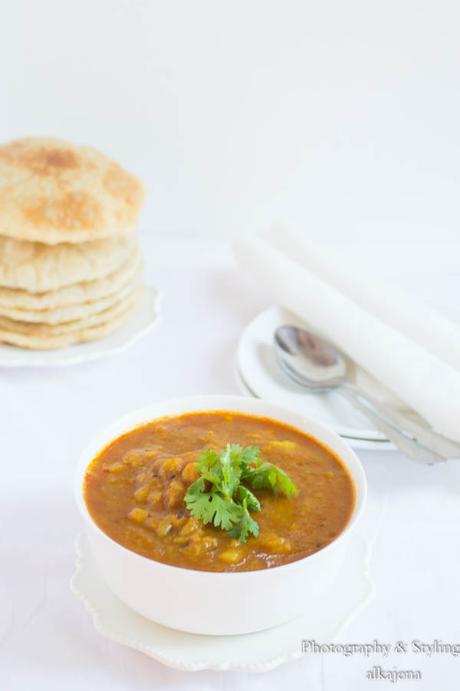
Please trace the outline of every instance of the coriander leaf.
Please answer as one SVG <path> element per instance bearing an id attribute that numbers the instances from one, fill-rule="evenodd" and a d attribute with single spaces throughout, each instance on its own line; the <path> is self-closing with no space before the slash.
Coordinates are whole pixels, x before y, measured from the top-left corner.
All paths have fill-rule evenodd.
<path id="1" fill-rule="evenodd" d="M 193 516 L 202 520 L 205 524 L 211 522 L 213 516 L 209 502 L 211 493 L 205 491 L 205 480 L 202 476 L 194 482 L 189 488 L 185 496 L 184 500 L 187 507 Z"/>
<path id="2" fill-rule="evenodd" d="M 259 534 L 259 524 L 250 516 L 249 512 L 246 512 L 241 523 L 241 530 L 239 539 L 243 542 L 247 542 L 248 537 L 251 533 L 256 538 Z"/>
<path id="3" fill-rule="evenodd" d="M 257 537 L 259 533 L 259 525 L 251 516 L 247 508 L 246 498 L 242 500 L 242 516 L 240 522 L 231 529 L 228 532 L 230 536 L 242 542 L 246 542 L 250 534 Z"/>
<path id="4" fill-rule="evenodd" d="M 211 523 L 216 527 L 227 531 L 230 536 L 245 543 L 250 535 L 258 536 L 259 532 L 259 525 L 251 516 L 250 511 L 261 511 L 260 501 L 249 488 L 258 489 L 269 489 L 274 492 L 290 497 L 298 491 L 296 486 L 286 473 L 276 466 L 261 459 L 259 449 L 253 446 L 243 447 L 238 444 L 229 444 L 220 452 L 206 448 L 198 459 L 197 466 L 200 476 L 189 488 L 185 496 L 184 501 L 192 516 L 207 524 Z"/>
<path id="5" fill-rule="evenodd" d="M 202 477 L 200 477 L 191 484 L 188 489 L 187 493 L 186 498 L 189 497 L 190 501 L 193 501 L 193 499 L 198 497 L 202 493 L 205 491 L 205 479 Z"/>
<path id="6" fill-rule="evenodd" d="M 222 471 L 222 481 L 221 490 L 225 496 L 232 497 L 239 484 L 242 470 L 241 466 L 242 454 L 242 447 L 238 444 L 227 444 L 227 445 L 220 455 L 220 460 Z"/>
<path id="7" fill-rule="evenodd" d="M 245 500 L 248 508 L 253 511 L 260 511 L 261 506 L 259 501 L 257 498 L 249 489 L 242 485 L 240 485 L 238 489 L 238 495 L 241 500 Z"/>
<path id="8" fill-rule="evenodd" d="M 211 449 L 205 449 L 198 460 L 197 467 L 203 478 L 204 478 L 213 484 L 217 484 L 221 482 L 222 476 L 220 465 L 220 458 L 218 453 Z"/>
<path id="9" fill-rule="evenodd" d="M 240 506 L 234 502 L 226 500 L 218 493 L 214 491 L 206 492 L 204 489 L 205 483 L 204 478 L 199 478 L 190 487 L 185 496 L 185 502 L 192 515 L 206 524 L 213 523 L 215 527 L 219 527 L 225 530 L 229 529 L 241 520 L 242 511 Z"/>
<path id="10" fill-rule="evenodd" d="M 295 495 L 298 491 L 297 486 L 282 469 L 268 462 L 264 462 L 252 469 L 248 469 L 243 478 L 255 489 L 270 489 L 276 493 L 281 493 L 288 497 Z"/>
<path id="11" fill-rule="evenodd" d="M 214 513 L 210 503 L 211 493 L 206 492 L 199 495 L 192 500 L 187 493 L 185 500 L 187 507 L 190 511 L 191 515 L 200 520 L 205 524 L 212 522 Z"/>
<path id="12" fill-rule="evenodd" d="M 254 446 L 247 446 L 242 449 L 241 456 L 244 466 L 252 465 L 256 465 L 260 460 L 260 449 Z"/>
<path id="13" fill-rule="evenodd" d="M 229 530 L 241 520 L 242 514 L 241 507 L 237 504 L 235 502 L 226 500 L 217 494 L 212 494 L 210 502 L 214 513 L 213 516 L 213 523 L 215 527 L 219 527 L 225 530 Z"/>

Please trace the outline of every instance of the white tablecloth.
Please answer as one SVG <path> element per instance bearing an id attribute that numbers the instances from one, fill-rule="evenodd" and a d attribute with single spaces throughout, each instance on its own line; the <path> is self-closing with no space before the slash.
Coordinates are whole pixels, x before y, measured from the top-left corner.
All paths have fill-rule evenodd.
<path id="1" fill-rule="evenodd" d="M 148 279 L 163 291 L 162 321 L 153 332 L 126 352 L 100 362 L 64 368 L 0 370 L 1 451 L 0 514 L 0 691 L 68 691 L 169 690 L 299 689 L 354 690 L 374 688 L 364 675 L 375 663 L 386 669 L 421 669 L 423 678 L 406 686 L 419 690 L 458 690 L 460 657 L 448 656 L 393 655 L 388 659 L 333 655 L 313 656 L 262 675 L 235 673 L 178 673 L 140 654 L 104 639 L 96 632 L 87 613 L 68 588 L 75 561 L 74 541 L 82 526 L 73 499 L 73 475 L 76 457 L 90 436 L 120 414 L 165 397 L 203 393 L 238 393 L 232 372 L 236 343 L 243 327 L 267 303 L 262 290 L 250 290 L 223 250 L 209 245 L 169 244 L 158 247 L 152 238 L 146 243 Z M 460 642 L 460 461 L 431 467 L 417 466 L 397 453 L 359 452 L 369 479 L 369 520 L 380 524 L 370 567 L 376 586 L 376 599 L 341 633 L 340 642 L 392 642 L 410 640 Z M 460 286 L 460 275 L 445 272 L 436 281 L 430 275 L 433 299 L 455 312 L 452 287 Z"/>

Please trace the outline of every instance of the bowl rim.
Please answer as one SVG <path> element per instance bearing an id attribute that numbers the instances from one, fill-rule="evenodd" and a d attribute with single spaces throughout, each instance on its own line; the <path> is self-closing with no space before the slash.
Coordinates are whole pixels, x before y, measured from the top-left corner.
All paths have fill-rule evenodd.
<path id="1" fill-rule="evenodd" d="M 198 579 L 211 578 L 215 579 L 262 578 L 297 567 L 301 564 L 320 558 L 327 552 L 331 550 L 346 537 L 362 516 L 367 497 L 367 481 L 365 472 L 360 460 L 346 439 L 340 437 L 333 429 L 290 408 L 262 399 L 256 399 L 234 394 L 205 394 L 171 398 L 157 401 L 122 415 L 93 436 L 80 453 L 76 468 L 74 489 L 77 506 L 85 522 L 104 540 L 127 557 L 150 567 Z M 256 569 L 245 571 L 210 571 L 172 565 L 144 556 L 129 549 L 109 536 L 99 527 L 90 514 L 84 498 L 84 480 L 88 466 L 103 449 L 124 434 L 163 417 L 175 417 L 196 412 L 231 412 L 269 418 L 296 428 L 313 438 L 339 458 L 351 477 L 355 494 L 355 501 L 352 514 L 344 528 L 332 541 L 314 553 L 293 561 L 266 569 Z M 334 450 L 320 435 L 324 434 L 343 447 L 345 452 L 353 461 L 355 468 L 350 468 L 347 458 L 343 458 L 342 453 Z M 231 403 L 236 404 L 245 404 L 249 406 L 273 408 L 273 412 L 245 410 L 232 410 Z M 294 416 L 300 423 L 287 422 L 277 417 L 277 410 L 279 415 Z M 171 408 L 184 406 L 181 412 L 166 412 L 167 408 Z M 152 415 L 149 410 L 165 408 L 164 412 Z M 200 404 L 198 408 L 190 409 L 186 406 Z M 308 431 L 308 424 L 315 428 L 314 432 Z"/>

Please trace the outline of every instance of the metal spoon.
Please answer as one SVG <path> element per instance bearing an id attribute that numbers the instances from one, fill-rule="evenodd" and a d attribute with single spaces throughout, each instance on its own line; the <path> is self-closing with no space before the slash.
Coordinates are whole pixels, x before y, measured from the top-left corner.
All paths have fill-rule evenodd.
<path id="1" fill-rule="evenodd" d="M 348 380 L 348 362 L 335 347 L 323 339 L 300 327 L 289 325 L 284 325 L 276 329 L 274 336 L 275 348 L 280 366 L 287 376 L 301 386 L 313 392 L 337 391 L 368 417 L 378 429 L 402 451 L 412 459 L 422 463 L 430 464 L 454 458 L 460 458 L 460 445 L 433 431 L 421 417 L 411 418 L 390 408 L 357 387 Z"/>

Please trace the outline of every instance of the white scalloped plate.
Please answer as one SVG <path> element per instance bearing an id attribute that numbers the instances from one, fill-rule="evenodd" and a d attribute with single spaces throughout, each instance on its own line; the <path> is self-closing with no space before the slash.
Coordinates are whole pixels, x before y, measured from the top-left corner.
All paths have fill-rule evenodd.
<path id="1" fill-rule="evenodd" d="M 304 413 L 319 422 L 330 427 L 341 436 L 346 438 L 353 447 L 377 450 L 393 450 L 395 446 L 343 397 L 333 391 L 319 394 L 309 392 L 288 379 L 281 370 L 277 361 L 273 345 L 274 330 L 283 323 L 297 324 L 301 326 L 306 325 L 285 308 L 274 305 L 255 317 L 247 326 L 241 335 L 237 351 L 237 366 L 236 371 L 238 383 L 247 393 Z M 377 397 L 401 410 L 407 410 L 395 396 L 372 377 L 360 368 L 350 364 L 350 374 L 357 384 Z"/>
<path id="2" fill-rule="evenodd" d="M 144 618 L 128 608 L 112 593 L 98 574 L 86 537 L 82 534 L 77 542 L 77 565 L 71 584 L 72 591 L 84 604 L 91 616 L 96 630 L 109 639 L 137 650 L 172 668 L 187 671 L 211 670 L 264 672 L 303 656 L 301 645 L 303 639 L 313 639 L 324 642 L 333 640 L 344 627 L 373 598 L 374 586 L 369 573 L 369 565 L 372 541 L 352 533 L 350 537 L 349 549 L 337 580 L 318 602 L 314 610 L 287 624 L 258 633 L 238 636 L 207 636 L 190 634 L 166 628 Z"/>
<path id="3" fill-rule="evenodd" d="M 0 345 L 0 367 L 42 367 L 74 365 L 113 355 L 127 349 L 150 331 L 159 320 L 160 294 L 151 287 L 146 287 L 142 303 L 138 310 L 126 324 L 105 338 L 92 342 L 79 344 L 57 350 L 41 351 L 23 349 L 3 344 Z"/>

